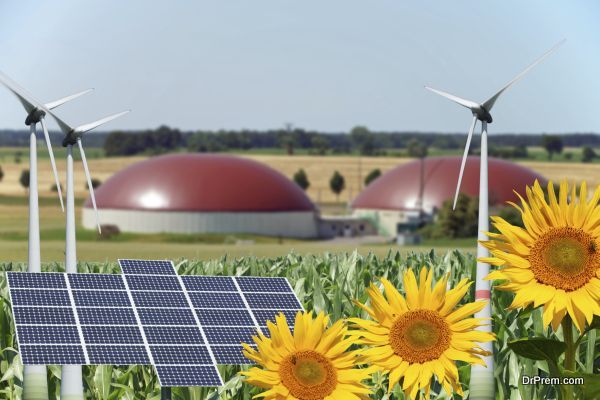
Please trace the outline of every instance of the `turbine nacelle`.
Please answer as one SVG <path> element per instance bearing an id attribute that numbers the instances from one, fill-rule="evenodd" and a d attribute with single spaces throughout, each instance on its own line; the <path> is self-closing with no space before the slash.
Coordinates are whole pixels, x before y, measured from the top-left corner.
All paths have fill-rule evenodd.
<path id="1" fill-rule="evenodd" d="M 488 123 L 492 123 L 493 119 L 489 111 L 487 111 L 483 105 L 479 105 L 479 106 L 473 109 L 471 109 L 472 112 L 474 117 L 475 117 L 480 121 Z"/>
<path id="2" fill-rule="evenodd" d="M 29 113 L 25 121 L 25 125 L 30 126 L 30 125 L 40 123 L 43 118 L 45 117 L 46 113 L 45 111 L 36 107 L 34 110 Z"/>

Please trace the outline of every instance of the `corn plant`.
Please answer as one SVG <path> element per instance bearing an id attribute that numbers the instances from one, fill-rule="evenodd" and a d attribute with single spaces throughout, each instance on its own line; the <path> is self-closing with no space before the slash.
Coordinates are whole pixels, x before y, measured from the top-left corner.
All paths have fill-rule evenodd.
<path id="1" fill-rule="evenodd" d="M 334 320 L 354 316 L 367 317 L 353 304 L 352 300 L 366 301 L 365 288 L 379 277 L 386 277 L 402 292 L 402 272 L 409 268 L 418 271 L 424 266 L 433 269 L 437 278 L 450 273 L 449 286 L 453 286 L 461 279 L 474 277 L 475 261 L 473 256 L 455 251 L 439 255 L 432 251 L 427 253 L 402 256 L 397 252 L 390 252 L 386 257 L 378 257 L 372 254 L 360 255 L 356 252 L 348 254 L 299 255 L 293 253 L 277 258 L 262 258 L 248 257 L 233 259 L 228 257 L 207 261 L 179 260 L 176 264 L 179 273 L 195 275 L 226 275 L 279 276 L 288 278 L 306 310 L 325 311 Z M 521 376 L 549 375 L 547 361 L 521 357 L 508 347 L 508 343 L 518 338 L 538 336 L 552 337 L 552 333 L 543 327 L 540 309 L 507 310 L 513 295 L 495 290 L 492 295 L 493 328 L 497 338 L 495 344 L 496 399 L 557 399 L 559 394 L 554 386 L 521 385 Z M 151 366 L 84 366 L 84 385 L 86 398 L 98 400 L 137 399 L 161 399 L 161 391 L 155 374 Z M 0 277 L 0 339 L 2 346 L 0 353 L 0 399 L 20 399 L 22 391 L 22 367 L 19 356 L 4 272 Z M 257 389 L 244 384 L 238 373 L 244 366 L 220 366 L 219 370 L 226 384 L 220 388 L 173 388 L 170 393 L 171 398 L 177 400 L 226 399 L 249 399 L 258 393 Z M 598 373 L 599 343 L 593 330 L 581 344 L 576 359 L 588 374 Z M 392 393 L 387 393 L 387 377 L 377 373 L 372 379 L 373 399 L 405 399 L 398 386 Z M 48 366 L 49 399 L 58 399 L 60 391 L 60 366 Z M 79 272 L 98 273 L 121 273 L 116 263 L 79 264 Z M 459 378 L 467 395 L 470 371 L 467 365 L 459 365 Z M 4 263 L 1 270 L 25 271 L 27 267 L 22 264 Z M 64 271 L 63 264 L 53 263 L 42 266 L 44 271 Z M 434 385 L 431 398 L 449 398 Z M 463 302 L 474 301 L 473 288 Z"/>

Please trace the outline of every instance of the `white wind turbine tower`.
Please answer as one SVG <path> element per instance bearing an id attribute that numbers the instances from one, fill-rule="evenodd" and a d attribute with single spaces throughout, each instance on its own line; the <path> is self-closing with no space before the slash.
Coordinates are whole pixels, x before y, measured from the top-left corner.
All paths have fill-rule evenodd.
<path id="1" fill-rule="evenodd" d="M 495 103 L 501 94 L 520 79 L 534 67 L 540 63 L 555 51 L 565 40 L 563 39 L 510 81 L 491 97 L 482 103 L 472 101 L 435 89 L 426 86 L 427 89 L 467 108 L 472 112 L 473 117 L 467 139 L 461 164 L 453 206 L 455 209 L 467 157 L 469 152 L 470 144 L 477 120 L 481 121 L 481 145 L 480 168 L 478 234 L 477 258 L 489 257 L 489 251 L 478 242 L 489 239 L 485 233 L 489 231 L 488 173 L 487 124 L 492 122 L 492 117 L 490 113 Z M 469 390 L 469 398 L 473 400 L 478 399 L 494 399 L 494 371 L 493 356 L 489 356 L 484 358 L 487 368 L 479 365 L 472 366 Z M 491 298 L 490 282 L 483 280 L 488 274 L 490 268 L 489 264 L 477 262 L 475 300 L 487 299 Z M 478 318 L 491 318 L 491 305 L 489 301 L 487 306 L 474 316 Z M 481 345 L 486 350 L 492 352 L 493 348 L 492 341 Z M 480 330 L 492 331 L 491 323 Z"/>
<path id="2" fill-rule="evenodd" d="M 29 158 L 30 166 L 29 201 L 29 229 L 28 252 L 28 272 L 41 272 L 40 238 L 39 225 L 38 189 L 37 170 L 37 147 L 36 124 L 41 123 L 44 135 L 50 158 L 61 207 L 64 211 L 60 182 L 58 178 L 55 161 L 47 128 L 45 122 L 46 111 L 57 107 L 91 91 L 90 89 L 77 93 L 49 103 L 43 104 L 36 100 L 22 88 L 4 74 L 0 72 L 0 82 L 12 92 L 19 100 L 27 113 L 25 124 L 30 126 L 30 154 Z M 47 374 L 45 365 L 25 365 L 24 370 L 24 399 L 32 399 L 47 398 Z"/>
<path id="3" fill-rule="evenodd" d="M 66 257 L 65 264 L 67 273 L 77 273 L 75 217 L 74 196 L 73 163 L 72 151 L 73 145 L 77 144 L 79 148 L 82 161 L 92 202 L 96 215 L 96 221 L 99 233 L 100 231 L 100 225 L 96 205 L 94 191 L 88 166 L 81 140 L 83 134 L 93 129 L 128 113 L 129 110 L 103 118 L 97 121 L 74 128 L 69 125 L 51 112 L 48 113 L 55 119 L 65 136 L 63 142 L 63 146 L 67 148 L 66 217 Z M 83 400 L 83 391 L 82 368 L 78 365 L 62 365 L 61 393 L 61 399 L 70 400 Z"/>

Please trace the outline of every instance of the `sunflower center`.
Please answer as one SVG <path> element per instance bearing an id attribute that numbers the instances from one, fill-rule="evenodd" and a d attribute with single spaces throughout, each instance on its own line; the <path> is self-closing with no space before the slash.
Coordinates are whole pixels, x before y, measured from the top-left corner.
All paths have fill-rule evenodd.
<path id="1" fill-rule="evenodd" d="M 591 235 L 581 229 L 570 227 L 553 228 L 538 238 L 531 251 L 529 258 L 531 269 L 537 281 L 567 291 L 573 291 L 587 284 L 594 276 L 600 260 L 595 241 Z"/>
<path id="2" fill-rule="evenodd" d="M 451 334 L 448 324 L 437 312 L 430 310 L 414 310 L 403 314 L 395 320 L 390 330 L 390 344 L 395 354 L 410 363 L 422 363 L 437 359 L 450 346 Z"/>
<path id="3" fill-rule="evenodd" d="M 292 395 L 301 400 L 319 400 L 324 398 L 333 392 L 337 384 L 337 374 L 335 368 L 329 360 L 321 354 L 311 350 L 295 352 L 287 357 L 281 362 L 279 372 L 282 383 L 287 387 Z"/>

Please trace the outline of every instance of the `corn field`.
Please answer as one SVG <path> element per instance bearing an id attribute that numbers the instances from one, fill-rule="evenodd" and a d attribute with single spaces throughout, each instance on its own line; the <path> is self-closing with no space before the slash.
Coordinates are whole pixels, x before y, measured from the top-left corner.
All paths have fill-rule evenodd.
<path id="1" fill-rule="evenodd" d="M 407 269 L 419 270 L 423 265 L 433 269 L 437 279 L 450 272 L 449 286 L 453 286 L 462 278 L 474 278 L 475 258 L 457 251 L 440 254 L 431 253 L 411 254 L 403 257 L 398 253 L 390 253 L 385 257 L 379 258 L 371 254 L 364 256 L 357 253 L 337 255 L 332 254 L 300 256 L 292 253 L 284 257 L 269 259 L 249 258 L 196 261 L 181 260 L 176 264 L 180 274 L 201 275 L 233 275 L 278 276 L 288 278 L 306 310 L 326 311 L 333 321 L 353 316 L 367 317 L 353 304 L 352 300 L 366 301 L 365 288 L 378 277 L 385 277 L 402 290 L 402 272 Z M 549 372 L 546 361 L 523 358 L 508 348 L 508 342 L 523 337 L 544 337 L 562 340 L 561 331 L 555 332 L 543 327 L 541 309 L 506 310 L 512 300 L 512 294 L 493 290 L 492 298 L 493 328 L 497 338 L 495 345 L 495 391 L 497 399 L 553 399 L 561 396 L 552 385 L 521 385 L 521 376 L 548 376 Z M 151 366 L 83 366 L 83 373 L 86 398 L 101 400 L 134 399 L 161 399 L 161 389 Z M 21 399 L 23 369 L 19 358 L 5 274 L 0 275 L 0 324 L 1 328 L 0 379 L 0 398 L 8 400 Z M 226 383 L 222 388 L 172 388 L 172 399 L 183 400 L 218 399 L 249 399 L 259 392 L 254 388 L 244 384 L 238 375 L 240 366 L 220 366 L 219 370 Z M 582 342 L 576 356 L 579 369 L 588 374 L 599 373 L 600 348 L 596 330 L 591 331 Z M 404 399 L 402 392 L 397 386 L 394 392 L 387 394 L 387 377 L 377 374 L 372 381 L 374 399 Z M 95 273 L 121 273 L 117 263 L 80 264 L 78 272 Z M 60 366 L 48 366 L 49 399 L 58 399 L 60 391 Z M 470 369 L 466 365 L 459 365 L 460 381 L 467 397 Z M 26 271 L 26 264 L 6 263 L 1 266 L 2 271 Z M 63 272 L 63 264 L 54 263 L 42 266 L 43 271 Z M 433 386 L 432 398 L 447 399 L 438 387 Z M 462 302 L 474 301 L 474 287 Z"/>

